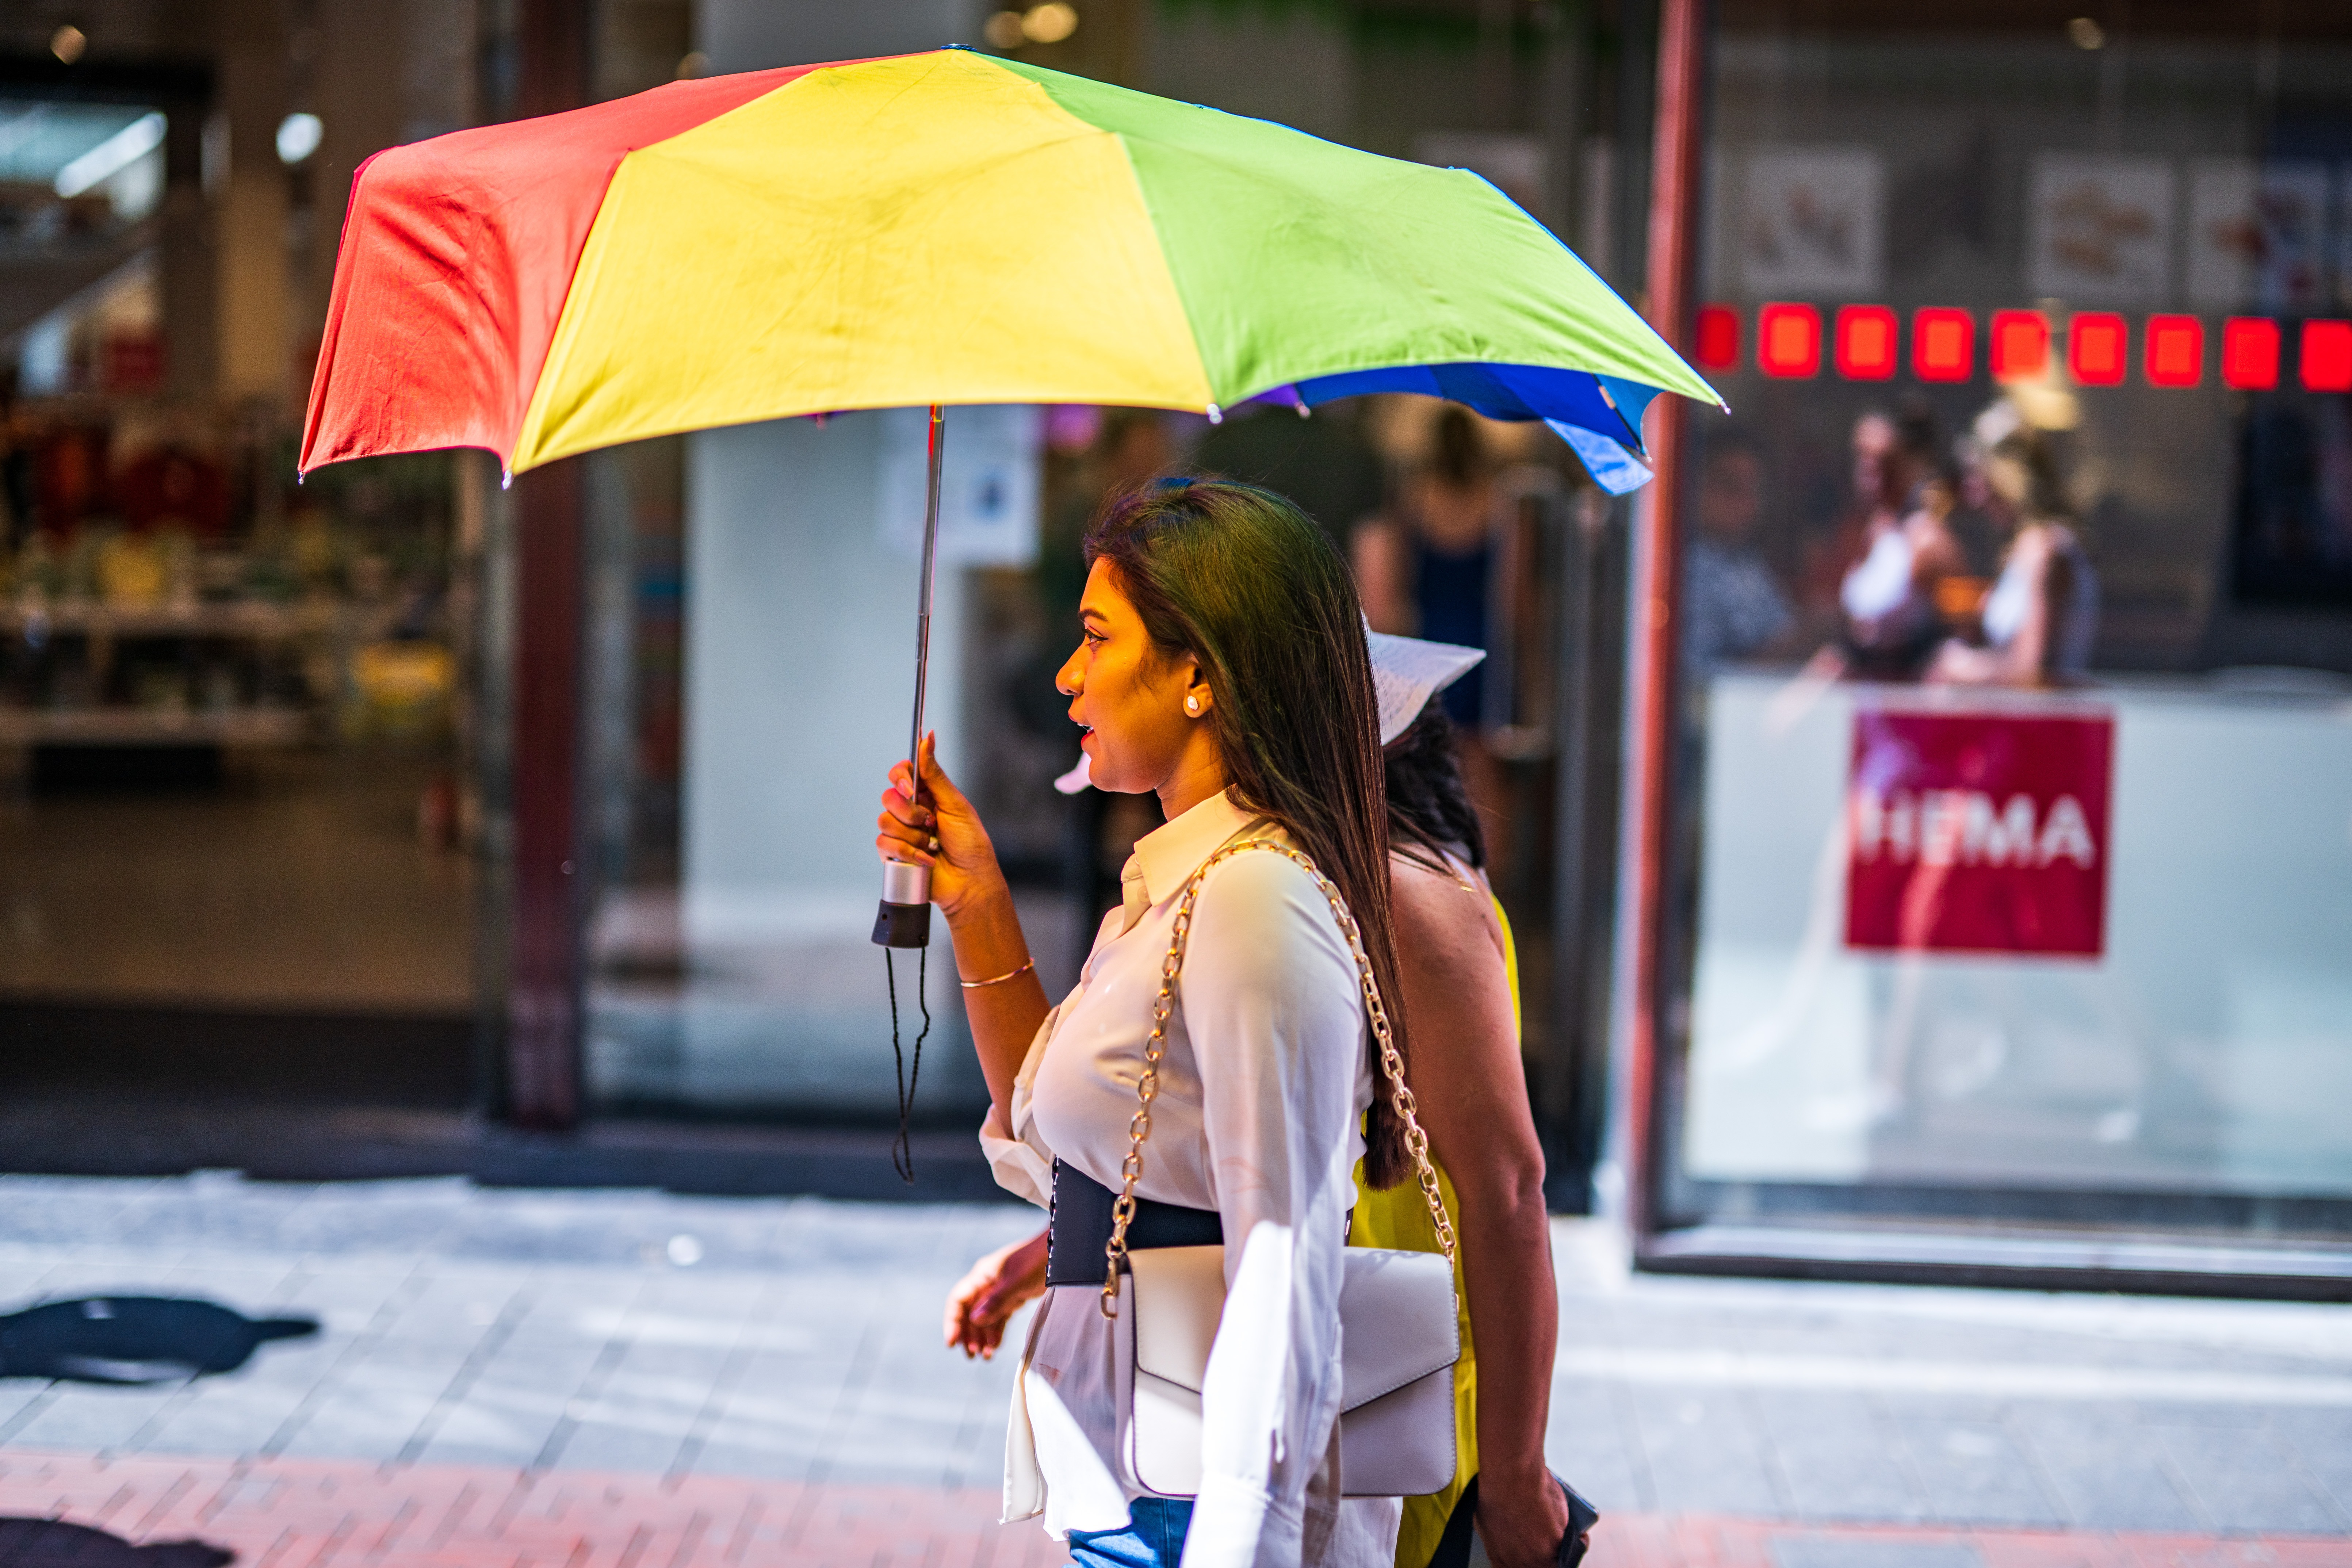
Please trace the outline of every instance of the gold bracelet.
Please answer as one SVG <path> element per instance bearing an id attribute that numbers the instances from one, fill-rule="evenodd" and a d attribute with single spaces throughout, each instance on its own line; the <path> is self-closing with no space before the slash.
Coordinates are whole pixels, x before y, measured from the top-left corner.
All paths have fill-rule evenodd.
<path id="1" fill-rule="evenodd" d="M 960 980 L 961 986 L 965 989 L 971 989 L 995 985 L 1013 979 L 1034 969 L 1034 957 L 1013 970 L 996 976 L 982 980 Z"/>

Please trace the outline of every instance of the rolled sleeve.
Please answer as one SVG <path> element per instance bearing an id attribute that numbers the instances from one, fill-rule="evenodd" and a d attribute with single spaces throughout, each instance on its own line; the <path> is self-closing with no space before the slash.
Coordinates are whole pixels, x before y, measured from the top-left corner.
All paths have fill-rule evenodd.
<path id="1" fill-rule="evenodd" d="M 1184 1568 L 1273 1568 L 1299 1563 L 1307 1485 L 1329 1457 L 1341 1399 L 1339 1305 L 1364 1077 L 1363 1014 L 1353 959 L 1325 898 L 1304 869 L 1282 856 L 1260 852 L 1236 856 L 1212 872 L 1201 895 L 1178 999 L 1199 1068 L 1213 1181 L 1226 1240 L 1227 1300 L 1203 1386 L 1203 1478 L 1184 1555 Z"/>

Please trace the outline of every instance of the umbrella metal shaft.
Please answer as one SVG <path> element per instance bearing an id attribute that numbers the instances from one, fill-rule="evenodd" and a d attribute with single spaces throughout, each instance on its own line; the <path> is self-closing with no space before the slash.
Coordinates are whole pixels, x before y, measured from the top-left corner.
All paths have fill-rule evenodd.
<path id="1" fill-rule="evenodd" d="M 926 514 L 921 550 L 915 685 L 908 758 L 910 773 L 919 785 L 919 756 L 927 684 L 929 642 L 932 613 L 936 548 L 941 500 L 944 412 L 942 405 L 929 405 L 928 434 Z"/>
<path id="2" fill-rule="evenodd" d="M 940 405 L 929 407 L 926 509 L 919 592 L 915 689 L 908 755 L 910 780 L 919 794 L 920 757 L 943 464 L 944 410 Z M 929 875 L 928 867 L 885 860 L 884 892 L 872 936 L 873 943 L 887 947 L 919 948 L 928 946 L 929 928 Z"/>

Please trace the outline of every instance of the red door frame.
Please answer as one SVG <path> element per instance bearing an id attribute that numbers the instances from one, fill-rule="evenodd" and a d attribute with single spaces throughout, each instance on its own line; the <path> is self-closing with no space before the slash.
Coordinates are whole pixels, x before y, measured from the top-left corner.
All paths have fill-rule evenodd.
<path id="1" fill-rule="evenodd" d="M 515 484 L 516 575 L 510 788 L 512 837 L 503 1090 L 499 1110 L 516 1125 L 553 1131 L 575 1126 L 581 1112 L 584 909 L 581 800 L 585 787 L 582 716 L 584 605 L 583 521 L 586 489 L 580 458 L 529 471 Z M 576 108 L 589 100 L 592 13 L 587 0 L 522 0 L 516 20 L 519 72 L 514 111 L 519 118 Z"/>
<path id="2" fill-rule="evenodd" d="M 1671 767 L 1675 730 L 1681 610 L 1682 514 L 1685 502 L 1689 403 L 1671 395 L 1654 402 L 1646 437 L 1656 474 L 1637 505 L 1633 585 L 1633 758 L 1627 826 L 1631 846 L 1631 1027 L 1622 1114 L 1626 1223 L 1638 1254 L 1655 1229 L 1658 1178 L 1654 1133 L 1667 934 Z M 1703 149 L 1702 94 L 1707 16 L 1704 0 L 1661 0 L 1645 310 L 1651 323 L 1678 353 L 1691 353 Z"/>

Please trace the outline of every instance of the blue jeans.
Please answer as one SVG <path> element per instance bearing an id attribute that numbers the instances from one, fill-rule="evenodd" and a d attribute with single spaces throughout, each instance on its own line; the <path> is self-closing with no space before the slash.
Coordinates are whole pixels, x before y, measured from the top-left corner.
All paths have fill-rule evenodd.
<path id="1" fill-rule="evenodd" d="M 1192 1500 L 1142 1497 L 1132 1501 L 1129 1524 L 1124 1529 L 1098 1531 L 1069 1531 L 1070 1563 L 1083 1568 L 1177 1568 L 1193 1508 Z"/>

